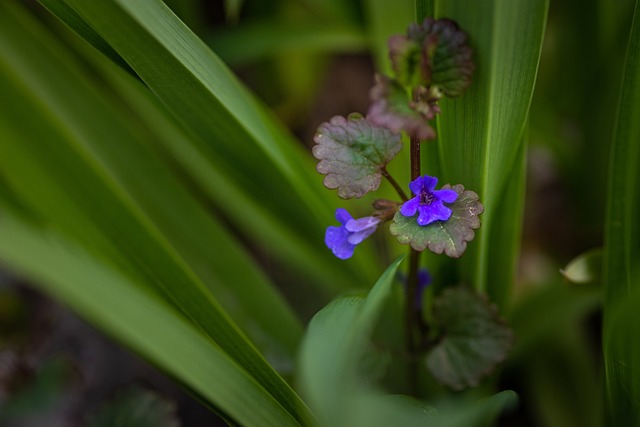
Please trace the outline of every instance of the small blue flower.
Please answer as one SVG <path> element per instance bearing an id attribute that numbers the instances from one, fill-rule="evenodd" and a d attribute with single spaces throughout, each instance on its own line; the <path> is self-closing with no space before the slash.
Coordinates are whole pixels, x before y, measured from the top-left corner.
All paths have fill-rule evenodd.
<path id="1" fill-rule="evenodd" d="M 457 199 L 458 195 L 453 189 L 434 190 L 438 180 L 438 178 L 425 175 L 418 178 L 411 182 L 409 186 L 411 190 L 416 196 L 403 204 L 400 210 L 401 214 L 407 217 L 412 217 L 419 211 L 419 215 L 417 221 L 420 226 L 425 226 L 436 221 L 445 221 L 449 219 L 452 213 L 451 209 L 443 205 L 443 202 L 452 203 Z"/>
<path id="2" fill-rule="evenodd" d="M 340 208 L 335 211 L 335 217 L 342 226 L 329 226 L 326 231 L 325 238 L 325 242 L 328 248 L 332 250 L 335 256 L 341 259 L 348 259 L 353 255 L 355 247 L 372 234 L 377 228 L 381 220 L 378 218 L 369 216 L 358 219 L 353 219 L 345 209 Z"/>

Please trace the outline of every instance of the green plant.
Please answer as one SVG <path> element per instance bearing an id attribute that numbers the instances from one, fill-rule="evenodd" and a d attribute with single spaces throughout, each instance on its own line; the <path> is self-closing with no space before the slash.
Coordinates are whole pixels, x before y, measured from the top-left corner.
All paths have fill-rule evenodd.
<path id="1" fill-rule="evenodd" d="M 284 1 L 265 6 L 226 2 L 236 27 L 214 36 L 193 9 L 196 1 L 38 0 L 47 10 L 8 0 L 0 4 L 0 261 L 166 372 L 233 425 L 491 425 L 508 406 L 543 425 L 600 425 L 602 404 L 592 353 L 579 322 L 602 306 L 606 425 L 636 425 L 640 411 L 637 330 L 637 195 L 638 129 L 640 12 L 636 3 L 631 34 L 621 24 L 626 6 L 593 0 L 566 26 L 550 25 L 549 39 L 569 28 L 602 28 L 602 39 L 584 49 L 603 59 L 607 71 L 589 68 L 586 54 L 542 62 L 537 99 L 533 99 L 550 2 L 420 0 L 397 5 L 375 0 L 290 3 Z M 380 185 L 374 211 L 363 223 L 343 215 L 335 232 L 358 243 L 395 216 L 390 236 L 375 235 L 376 244 L 360 246 L 348 262 L 340 261 L 323 244 L 323 234 L 339 204 L 322 188 L 311 155 L 265 105 L 242 84 L 216 54 L 237 65 L 276 55 L 271 77 L 283 74 L 280 89 L 292 99 L 277 112 L 291 119 L 315 87 L 326 52 L 362 51 L 371 45 L 379 73 L 397 75 L 377 78 L 373 105 L 400 115 L 378 117 L 378 125 L 391 128 L 384 141 L 386 153 L 361 174 L 325 164 L 318 167 L 341 196 L 361 196 Z M 574 215 L 577 230 L 587 230 L 594 221 L 606 234 L 602 257 L 578 258 L 594 282 L 603 284 L 605 298 L 601 304 L 597 284 L 562 286 L 559 274 L 538 291 L 522 296 L 515 284 L 525 208 L 526 159 L 529 139 L 545 143 L 577 184 L 565 195 L 571 207 L 593 214 L 608 196 L 606 219 Z M 475 66 L 468 89 L 441 87 L 410 64 L 420 63 L 420 49 L 400 38 L 392 39 L 390 66 L 386 40 L 427 17 L 452 19 L 466 35 Z M 617 66 L 629 39 L 615 125 L 608 190 L 598 189 L 603 179 L 584 184 L 592 164 L 570 160 L 590 158 L 556 136 L 566 108 L 589 88 L 587 100 L 611 107 L 618 92 Z M 407 207 L 406 184 L 425 173 L 458 185 L 438 191 L 426 181 L 414 194 L 440 198 L 453 216 L 421 221 L 421 206 Z M 320 146 L 343 142 L 335 129 L 367 126 L 361 116 L 327 124 Z M 439 245 L 437 240 L 455 234 L 471 206 L 477 213 L 457 242 Z M 517 340 L 504 366 L 481 380 L 505 355 L 511 339 L 498 312 L 509 322 Z M 432 282 L 417 305 L 420 264 L 429 268 Z M 593 143 L 595 131 L 608 141 L 608 123 L 590 132 L 586 152 L 606 151 Z M 586 130 L 596 126 L 589 110 L 578 121 Z M 369 196 L 349 210 L 371 213 Z M 559 82 L 574 91 L 556 103 Z M 413 246 L 405 263 L 396 240 Z M 307 327 L 300 304 L 317 312 Z M 399 130 L 407 131 L 408 150 L 399 150 Z M 239 10 L 254 11 L 258 19 L 244 23 Z M 522 405 L 508 387 L 524 390 Z M 266 259 L 280 274 L 273 276 L 261 261 Z M 557 17 L 570 2 L 557 2 Z M 331 157 L 316 151 L 316 157 L 331 164 Z M 397 272 L 406 269 L 404 290 Z M 601 261 L 602 273 L 589 267 Z M 191 30 L 167 5 L 189 22 Z M 352 184 L 364 175 L 363 187 Z M 361 163 L 357 152 L 349 161 Z"/>

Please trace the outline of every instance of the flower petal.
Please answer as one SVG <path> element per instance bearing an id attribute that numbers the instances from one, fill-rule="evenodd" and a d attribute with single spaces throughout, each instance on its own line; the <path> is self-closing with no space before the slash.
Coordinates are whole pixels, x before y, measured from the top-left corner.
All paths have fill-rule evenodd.
<path id="1" fill-rule="evenodd" d="M 334 247 L 339 245 L 348 238 L 349 233 L 343 226 L 337 227 L 339 226 L 330 226 L 326 228 L 325 237 L 325 244 L 331 249 Z"/>
<path id="2" fill-rule="evenodd" d="M 352 219 L 345 224 L 346 229 L 351 232 L 357 232 L 365 230 L 369 228 L 376 228 L 380 222 L 379 218 L 370 216 L 357 219 Z"/>
<path id="3" fill-rule="evenodd" d="M 443 190 L 439 190 L 433 191 L 433 195 L 444 202 L 449 203 L 453 203 L 457 199 L 458 195 L 454 190 L 448 189 L 441 189 Z"/>
<path id="4" fill-rule="evenodd" d="M 419 177 L 414 180 L 410 182 L 409 187 L 411 191 L 414 195 L 418 195 L 422 192 L 423 188 L 423 183 L 421 177 Z"/>
<path id="5" fill-rule="evenodd" d="M 417 178 L 410 183 L 409 186 L 413 194 L 418 195 L 423 192 L 432 192 L 437 184 L 438 178 L 425 175 Z"/>
<path id="6" fill-rule="evenodd" d="M 338 221 L 343 225 L 345 225 L 348 221 L 353 219 L 346 209 L 342 208 L 338 208 L 337 210 L 336 208 L 335 216 Z"/>
<path id="7" fill-rule="evenodd" d="M 355 246 L 348 242 L 349 233 L 344 226 L 339 227 L 333 226 L 328 226 L 325 235 L 325 243 L 329 249 L 331 249 L 335 256 L 341 259 L 345 259 L 350 258 L 353 254 Z"/>
<path id="8" fill-rule="evenodd" d="M 436 220 L 446 221 L 450 218 L 452 214 L 452 210 L 449 208 L 443 205 L 441 201 L 438 202 L 431 205 L 432 209 L 432 214 Z"/>
<path id="9" fill-rule="evenodd" d="M 419 197 L 414 197 L 403 204 L 400 209 L 401 214 L 405 216 L 410 217 L 416 214 L 417 209 L 418 211 L 419 203 Z"/>
<path id="10" fill-rule="evenodd" d="M 372 227 L 358 232 L 352 233 L 348 236 L 347 241 L 351 244 L 356 245 L 360 243 L 365 239 L 375 232 L 377 227 Z"/>
<path id="11" fill-rule="evenodd" d="M 437 220 L 437 219 L 433 214 L 433 205 L 421 205 L 419 209 L 419 215 L 417 221 L 420 226 L 425 226 Z"/>

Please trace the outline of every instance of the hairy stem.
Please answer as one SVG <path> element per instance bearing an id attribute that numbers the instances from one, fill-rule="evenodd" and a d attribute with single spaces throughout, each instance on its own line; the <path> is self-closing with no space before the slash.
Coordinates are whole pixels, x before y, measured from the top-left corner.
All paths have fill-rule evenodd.
<path id="1" fill-rule="evenodd" d="M 387 167 L 383 167 L 381 171 L 382 174 L 389 182 L 394 188 L 403 201 L 407 201 L 408 199 L 407 195 L 397 182 L 389 173 L 386 168 Z"/>

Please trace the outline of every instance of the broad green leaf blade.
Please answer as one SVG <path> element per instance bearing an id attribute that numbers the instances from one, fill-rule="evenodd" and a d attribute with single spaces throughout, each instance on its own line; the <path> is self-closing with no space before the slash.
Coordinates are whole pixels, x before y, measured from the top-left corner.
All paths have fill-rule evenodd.
<path id="1" fill-rule="evenodd" d="M 241 262 L 242 250 L 234 249 L 232 240 L 210 221 L 155 161 L 138 147 L 131 131 L 113 116 L 113 112 L 82 83 L 82 77 L 73 68 L 61 67 L 59 55 L 66 59 L 53 45 L 38 48 L 36 27 L 14 9 L 3 6 L 1 31 L 7 31 L 8 37 L 0 38 L 0 87 L 12 100 L 12 104 L 0 103 L 0 129 L 3 137 L 0 141 L 0 169 L 7 183 L 24 204 L 42 221 L 82 244 L 89 251 L 115 265 L 140 284 L 162 296 L 203 329 L 232 357 L 238 361 L 298 416 L 297 405 L 303 406 L 288 386 L 265 361 L 225 312 L 208 290 L 199 274 L 211 281 L 218 268 L 225 272 L 224 262 L 246 270 L 241 273 L 227 270 L 226 280 L 241 279 L 258 280 L 254 291 L 265 297 L 264 301 L 252 299 L 256 295 L 249 295 L 245 302 L 269 304 L 274 303 L 273 307 L 256 307 L 266 325 L 272 325 L 276 335 L 284 337 L 294 331 L 285 345 L 292 352 L 296 344 L 295 319 L 289 312 L 292 323 L 269 311 L 279 306 L 287 312 L 286 305 L 280 304 L 260 274 L 250 273 L 250 262 Z M 195 239 L 198 231 L 210 241 L 201 241 L 202 247 L 192 246 L 180 235 L 188 229 L 178 226 L 187 218 L 203 230 L 191 230 L 186 237 Z M 208 250 L 214 242 L 228 244 L 228 260 L 221 255 L 208 260 L 199 256 L 198 250 Z M 176 216 L 171 199 L 185 207 L 185 217 Z M 29 60 L 44 59 L 42 67 L 34 66 Z M 270 316 L 284 320 L 284 325 L 271 323 Z M 68 87 L 68 76 L 76 77 L 75 86 Z M 195 264 L 212 261 L 213 269 Z M 50 71 L 48 78 L 44 78 L 39 70 Z M 121 150 L 109 151 L 119 143 Z M 258 334 L 265 333 L 256 324 Z M 33 124 L 33 116 L 41 118 Z M 170 198 L 163 201 L 165 191 Z"/>
<path id="2" fill-rule="evenodd" d="M 243 425 L 263 426 L 267 424 L 296 426 L 300 423 L 244 370 L 214 343 L 165 304 L 120 274 L 91 258 L 80 248 L 51 232 L 44 234 L 4 214 L 0 227 L 0 258 L 4 264 L 24 275 L 44 289 L 69 305 L 82 316 L 148 359 L 179 380 L 229 416 Z M 41 261 L 34 264 L 33 259 Z"/>
<path id="3" fill-rule="evenodd" d="M 388 267 L 366 298 L 358 296 L 340 298 L 321 310 L 311 321 L 301 347 L 299 358 L 299 381 L 302 392 L 320 420 L 327 425 L 345 425 L 350 407 L 348 396 L 358 391 L 357 381 L 359 365 L 365 352 L 368 341 L 385 302 L 390 293 L 402 257 Z"/>
<path id="4" fill-rule="evenodd" d="M 457 427 L 483 425 L 495 418 L 504 407 L 513 404 L 516 399 L 515 393 L 509 391 L 497 394 L 475 404 L 467 401 L 443 402 L 443 410 L 441 414 L 425 404 L 406 396 L 386 395 L 376 388 L 364 374 L 363 357 L 370 350 L 369 339 L 391 290 L 401 258 L 388 268 L 367 296 L 356 296 L 340 298 L 321 310 L 311 321 L 300 352 L 300 387 L 311 407 L 324 425 L 359 427 L 380 427 L 392 425 L 412 426 Z"/>
<path id="5" fill-rule="evenodd" d="M 520 259 L 519 255 L 523 229 L 523 224 L 525 205 L 525 195 L 527 168 L 527 146 L 526 142 L 522 143 L 508 183 L 496 208 L 497 212 L 494 218 L 494 223 L 499 225 L 490 230 L 490 240 L 493 244 L 489 247 L 488 262 L 488 271 L 492 272 L 491 280 L 487 285 L 487 294 L 491 296 L 492 301 L 499 307 L 500 312 L 504 312 L 509 307 L 510 299 L 516 281 Z"/>
<path id="6" fill-rule="evenodd" d="M 453 19 L 468 35 L 476 68 L 471 86 L 463 96 L 452 100 L 444 99 L 440 104 L 442 112 L 438 119 L 438 140 L 442 170 L 446 181 L 460 182 L 478 192 L 486 210 L 483 219 L 483 229 L 468 261 L 465 279 L 471 280 L 478 290 L 485 291 L 492 280 L 487 261 L 490 243 L 491 228 L 500 226 L 493 218 L 501 195 L 514 168 L 525 128 L 536 75 L 547 14 L 549 0 L 528 0 L 517 2 L 507 0 L 470 2 L 458 0 L 435 0 L 435 17 Z"/>
<path id="7" fill-rule="evenodd" d="M 639 425 L 640 418 L 640 344 L 637 339 L 640 320 L 637 308 L 640 301 L 640 287 L 636 268 L 640 247 L 638 221 L 640 210 L 637 200 L 639 192 L 638 184 L 640 160 L 640 123 L 637 119 L 640 115 L 640 2 L 636 1 L 632 27 L 630 35 L 611 154 L 605 227 L 604 262 L 605 306 L 603 334 L 606 390 L 605 409 L 607 423 L 613 425 Z"/>
<path id="8" fill-rule="evenodd" d="M 633 255 L 637 254 L 638 240 L 634 232 L 638 229 L 634 225 L 637 221 L 639 212 L 637 205 L 633 203 L 638 193 L 638 166 L 640 162 L 640 148 L 637 142 L 640 138 L 640 122 L 636 119 L 640 113 L 640 11 L 637 0 L 629 41 L 622 85 L 610 159 L 607 213 L 605 226 L 604 271 L 606 304 L 615 304 L 618 299 L 625 298 L 632 289 L 631 283 L 632 275 Z"/>
<path id="9" fill-rule="evenodd" d="M 167 163 L 177 162 L 183 167 L 183 172 L 190 175 L 200 189 L 212 197 L 224 201 L 219 207 L 234 221 L 242 224 L 243 229 L 249 237 L 254 238 L 271 254 L 282 260 L 286 260 L 286 267 L 306 278 L 306 283 L 328 294 L 346 286 L 345 283 L 352 283 L 348 269 L 337 267 L 323 256 L 328 252 L 327 248 L 309 240 L 293 230 L 273 210 L 250 197 L 239 184 L 223 173 L 224 167 L 219 165 L 220 161 L 204 158 L 197 149 L 189 135 L 179 127 L 146 89 L 128 76 L 101 60 L 101 67 L 110 85 L 108 89 L 120 95 L 125 103 L 133 108 L 136 119 L 145 124 L 150 135 L 149 141 L 154 151 L 158 151 Z M 252 297 L 255 304 L 260 301 Z M 274 324 L 280 322 L 272 318 Z M 268 309 L 263 303 L 262 308 Z"/>
<path id="10" fill-rule="evenodd" d="M 51 1 L 63 1 L 88 23 L 131 67 L 181 124 L 187 129 L 200 156 L 212 163 L 258 205 L 268 210 L 281 226 L 300 236 L 305 236 L 304 242 L 315 254 L 315 258 L 328 266 L 327 272 L 339 265 L 322 243 L 324 230 L 337 204 L 321 187 L 310 157 L 264 106 L 241 85 L 219 58 L 158 0 L 129 1 L 115 0 L 87 3 L 81 0 L 46 0 Z M 355 262 L 342 266 L 329 282 L 338 289 L 348 287 L 358 273 L 365 276 L 375 273 L 365 256 Z M 228 213 L 224 199 L 234 196 L 207 186 L 215 203 L 242 232 L 253 220 L 253 211 L 243 211 L 240 215 Z M 287 248 L 286 241 L 273 242 L 268 238 L 273 234 L 254 227 L 244 237 L 258 240 L 265 246 Z"/>
<path id="11" fill-rule="evenodd" d="M 111 46 L 89 25 L 70 7 L 64 2 L 56 0 L 42 0 L 40 3 L 52 13 L 57 16 L 71 28 L 75 31 L 88 42 L 117 64 L 129 72 L 134 73 L 127 64 Z"/>
<path id="12" fill-rule="evenodd" d="M 338 189 L 338 195 L 342 198 L 361 198 L 368 192 L 377 190 L 381 181 L 383 171 L 388 163 L 392 160 L 402 147 L 400 135 L 393 133 L 386 129 L 377 127 L 360 115 L 353 114 L 346 118 L 339 116 L 334 116 L 331 120 L 320 125 L 314 138 L 316 144 L 313 149 L 314 156 L 320 161 L 317 166 L 317 171 L 324 175 L 324 185 L 330 189 Z"/>
<path id="13" fill-rule="evenodd" d="M 90 416 L 88 422 L 88 427 L 111 427 L 115 425 L 122 427 L 180 427 L 181 423 L 177 416 L 175 403 L 149 390 L 134 386 L 120 392 L 112 399 L 101 406 L 98 411 Z"/>
<path id="14" fill-rule="evenodd" d="M 637 278 L 630 283 L 634 286 L 626 298 L 620 298 L 615 306 L 608 302 L 605 306 L 606 321 L 603 338 L 604 361 L 605 367 L 605 417 L 608 425 L 640 425 L 640 343 L 637 338 L 640 334 L 640 324 L 638 312 L 640 305 L 640 282 Z"/>

